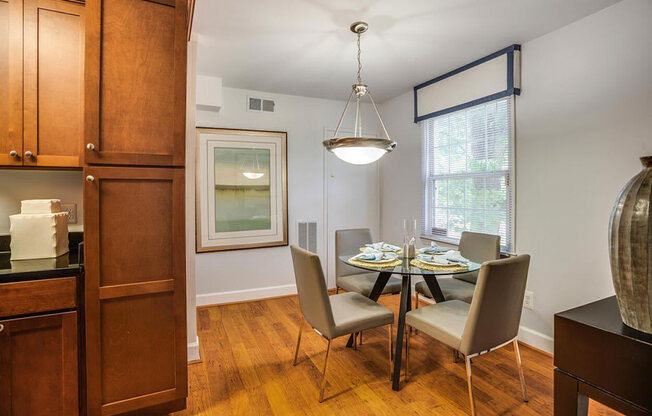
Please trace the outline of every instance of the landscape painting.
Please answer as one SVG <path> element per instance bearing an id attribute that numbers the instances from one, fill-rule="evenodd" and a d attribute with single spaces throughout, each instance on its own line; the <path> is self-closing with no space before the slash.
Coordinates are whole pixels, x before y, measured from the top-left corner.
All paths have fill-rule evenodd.
<path id="1" fill-rule="evenodd" d="M 287 186 L 286 133 L 243 130 L 197 128 L 198 145 L 197 162 L 197 248 L 198 252 L 287 245 Z"/>

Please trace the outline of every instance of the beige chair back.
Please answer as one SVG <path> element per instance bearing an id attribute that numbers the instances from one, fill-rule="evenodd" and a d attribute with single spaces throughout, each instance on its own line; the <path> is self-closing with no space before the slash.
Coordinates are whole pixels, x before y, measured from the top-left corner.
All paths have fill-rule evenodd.
<path id="1" fill-rule="evenodd" d="M 518 333 L 530 259 L 530 255 L 520 255 L 514 257 L 486 262 L 482 265 L 462 337 L 460 352 L 466 355 L 482 352 L 498 346 L 510 341 L 516 337 Z"/>
<path id="2" fill-rule="evenodd" d="M 362 229 L 351 229 L 337 230 L 335 233 L 336 277 L 358 274 L 362 273 L 362 271 L 346 264 L 339 260 L 339 256 L 346 255 L 358 254 L 360 247 L 373 242 L 371 232 L 368 228 Z"/>
<path id="3" fill-rule="evenodd" d="M 335 325 L 327 288 L 319 258 L 317 255 L 294 245 L 290 246 L 293 263 L 295 278 L 298 294 L 301 312 L 310 325 L 329 339 L 333 336 L 333 332 Z"/>
<path id="4" fill-rule="evenodd" d="M 464 257 L 476 263 L 482 263 L 486 261 L 495 260 L 500 257 L 500 237 L 495 235 L 480 233 L 464 231 L 461 236 L 459 246 L 460 254 Z M 474 284 L 476 284 L 478 276 L 478 271 L 453 276 L 454 278 Z"/>

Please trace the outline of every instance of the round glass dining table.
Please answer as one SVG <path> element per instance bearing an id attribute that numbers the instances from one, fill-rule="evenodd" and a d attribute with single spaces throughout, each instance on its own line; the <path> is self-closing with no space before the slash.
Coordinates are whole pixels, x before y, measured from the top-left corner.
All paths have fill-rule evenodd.
<path id="1" fill-rule="evenodd" d="M 398 318 L 398 325 L 395 343 L 394 364 L 392 383 L 392 389 L 398 391 L 400 387 L 400 380 L 404 331 L 405 327 L 405 315 L 411 308 L 411 277 L 415 275 L 422 276 L 437 303 L 442 302 L 446 300 L 437 281 L 437 276 L 447 276 L 472 272 L 478 270 L 481 265 L 470 261 L 464 270 L 443 267 L 437 270 L 422 269 L 410 264 L 412 259 L 402 258 L 402 264 L 392 267 L 385 267 L 381 264 L 376 265 L 371 263 L 349 262 L 354 255 L 344 255 L 339 257 L 339 260 L 348 265 L 369 272 L 379 272 L 378 277 L 369 295 L 370 299 L 377 301 L 392 274 L 401 276 L 402 280 L 400 304 Z M 353 347 L 353 336 L 347 342 L 348 347 Z"/>

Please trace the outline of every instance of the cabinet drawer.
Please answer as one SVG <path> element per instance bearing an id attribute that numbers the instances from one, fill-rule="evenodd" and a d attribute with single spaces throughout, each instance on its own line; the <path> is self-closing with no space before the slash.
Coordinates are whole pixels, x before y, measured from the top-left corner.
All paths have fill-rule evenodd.
<path id="1" fill-rule="evenodd" d="M 76 277 L 67 277 L 65 278 L 47 279 L 41 280 L 0 284 L 0 317 L 4 317 L 43 312 L 75 308 L 77 303 L 76 300 Z"/>

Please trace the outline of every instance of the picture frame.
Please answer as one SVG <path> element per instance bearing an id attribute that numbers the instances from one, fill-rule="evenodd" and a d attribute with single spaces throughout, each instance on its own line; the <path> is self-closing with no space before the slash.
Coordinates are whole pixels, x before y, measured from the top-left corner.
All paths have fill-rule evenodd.
<path id="1" fill-rule="evenodd" d="M 287 171 L 287 132 L 271 131 L 197 127 L 196 194 L 196 253 L 206 252 L 284 246 L 288 246 Z"/>

